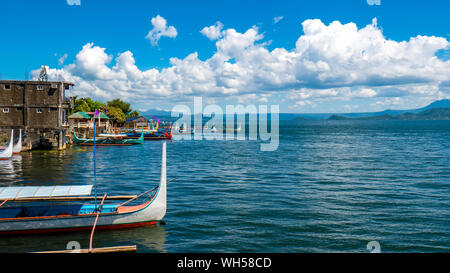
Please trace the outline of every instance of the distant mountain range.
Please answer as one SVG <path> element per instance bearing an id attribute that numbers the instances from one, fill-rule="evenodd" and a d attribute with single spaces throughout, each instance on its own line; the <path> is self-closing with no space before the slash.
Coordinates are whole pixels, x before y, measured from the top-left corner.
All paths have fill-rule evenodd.
<path id="1" fill-rule="evenodd" d="M 426 120 L 450 120 L 450 100 L 445 99 L 443 100 L 436 101 L 426 106 L 418 109 L 400 110 L 394 110 L 388 109 L 383 111 L 375 112 L 349 113 L 314 113 L 310 114 L 294 113 L 280 113 L 279 116 L 280 120 L 293 120 L 316 119 L 331 119 L 335 120 L 354 119 L 379 120 L 417 120 L 421 119 Z M 140 114 L 150 119 L 154 117 L 170 117 L 172 112 L 161 110 L 150 109 Z"/>
<path id="2" fill-rule="evenodd" d="M 369 113 L 341 114 L 335 114 L 329 117 L 329 119 L 336 120 L 352 119 L 375 120 L 450 120 L 450 100 L 445 99 L 445 100 L 436 101 L 425 107 L 416 109 L 404 110 L 387 110 L 379 112 Z"/>
<path id="3" fill-rule="evenodd" d="M 149 110 L 139 113 L 143 116 L 151 118 L 154 117 L 159 117 L 157 118 L 164 117 L 169 117 L 171 116 L 171 112 L 162 110 L 150 109 Z"/>
<path id="4" fill-rule="evenodd" d="M 336 115 L 331 116 L 329 119 L 332 120 L 450 120 L 450 108 L 433 108 L 416 113 L 408 112 L 401 114 L 394 115 L 390 114 L 386 114 L 374 116 L 362 117 L 347 117 Z"/>

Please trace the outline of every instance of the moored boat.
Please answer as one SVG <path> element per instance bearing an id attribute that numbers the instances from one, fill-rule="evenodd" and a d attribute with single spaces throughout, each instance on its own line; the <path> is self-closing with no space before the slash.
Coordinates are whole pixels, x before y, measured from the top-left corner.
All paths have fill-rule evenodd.
<path id="1" fill-rule="evenodd" d="M 5 149 L 0 150 L 0 160 L 7 160 L 11 158 L 13 154 L 14 142 L 13 135 L 14 137 L 14 130 L 12 130 L 11 133 L 10 141 L 8 145 L 7 145 Z"/>
<path id="2" fill-rule="evenodd" d="M 126 138 L 122 137 L 112 136 L 96 137 L 94 141 L 94 139 L 88 139 L 78 138 L 74 130 L 73 135 L 73 140 L 76 145 L 91 146 L 95 145 L 104 146 L 126 146 L 130 145 L 143 144 L 144 139 L 144 135 L 145 134 L 141 133 L 139 138 L 135 139 Z"/>
<path id="3" fill-rule="evenodd" d="M 105 133 L 97 135 L 100 137 L 104 137 L 119 138 L 125 138 L 128 136 L 125 134 L 108 134 Z"/>
<path id="4" fill-rule="evenodd" d="M 14 155 L 18 155 L 21 152 L 22 148 L 22 131 L 20 128 L 19 134 L 19 138 L 16 144 L 13 145 L 13 153 Z"/>
<path id="5" fill-rule="evenodd" d="M 134 139 L 138 138 L 142 133 L 144 136 L 144 140 L 168 140 L 172 139 L 172 130 L 169 126 L 165 131 L 161 129 L 155 132 L 156 131 L 140 131 L 142 132 L 137 131 L 126 133 L 127 138 Z"/>
<path id="6" fill-rule="evenodd" d="M 80 200 L 97 200 L 96 196 L 88 196 L 92 189 L 92 185 L 78 186 L 25 187 L 8 187 L 0 188 L 0 234 L 26 234 L 60 232 L 66 232 L 84 230 L 92 230 L 93 226 L 97 229 L 112 229 L 127 228 L 157 224 L 166 214 L 166 193 L 167 189 L 166 166 L 166 143 L 164 142 L 162 148 L 161 172 L 159 185 L 155 188 L 132 198 L 121 204 L 104 204 L 109 200 L 124 200 L 131 197 L 113 196 L 109 197 L 105 194 L 100 205 L 96 203 L 80 203 Z M 154 193 L 140 204 L 131 206 L 126 205 L 133 201 L 147 195 L 152 192 Z"/>

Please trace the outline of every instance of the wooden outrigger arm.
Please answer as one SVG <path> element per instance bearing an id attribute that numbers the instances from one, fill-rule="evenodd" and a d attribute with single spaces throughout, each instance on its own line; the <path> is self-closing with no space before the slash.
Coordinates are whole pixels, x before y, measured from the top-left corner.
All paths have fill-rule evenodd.
<path id="1" fill-rule="evenodd" d="M 156 187 L 141 194 L 140 195 L 131 197 L 129 200 L 119 205 L 117 208 L 119 208 L 139 198 L 147 194 L 152 192 L 158 188 L 160 186 L 156 186 Z M 177 179 L 178 178 L 174 178 L 170 180 L 166 183 L 168 184 L 173 181 Z"/>

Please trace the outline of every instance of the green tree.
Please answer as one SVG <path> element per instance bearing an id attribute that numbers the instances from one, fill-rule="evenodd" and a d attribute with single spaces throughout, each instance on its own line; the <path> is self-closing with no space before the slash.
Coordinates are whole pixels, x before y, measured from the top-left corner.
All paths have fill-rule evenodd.
<path id="1" fill-rule="evenodd" d="M 75 103 L 76 107 L 74 109 L 75 112 L 80 112 L 78 111 L 85 112 L 90 112 L 90 108 L 88 104 L 84 101 L 79 101 L 81 102 L 76 103 L 78 102 Z"/>
<path id="2" fill-rule="evenodd" d="M 140 113 L 136 110 L 133 111 L 127 115 L 127 118 L 132 118 L 139 117 L 140 115 Z"/>
<path id="3" fill-rule="evenodd" d="M 97 110 L 103 112 L 110 118 L 112 122 L 119 125 L 123 125 L 127 118 L 135 117 L 139 117 L 140 113 L 136 110 L 134 110 L 130 107 L 130 103 L 125 102 L 120 99 L 115 99 L 111 101 L 108 101 L 106 105 L 101 102 L 93 100 L 89 97 L 83 98 L 79 98 L 75 96 L 74 99 L 74 112 L 82 111 L 83 112 L 93 112 Z"/>
<path id="4" fill-rule="evenodd" d="M 87 99 L 86 97 L 86 102 L 89 106 L 90 110 L 90 112 L 94 112 L 95 110 L 99 110 L 104 108 L 105 106 L 105 104 L 101 102 L 95 101 L 88 97 Z"/>
<path id="5" fill-rule="evenodd" d="M 122 125 L 125 123 L 126 119 L 126 117 L 122 110 L 119 108 L 110 106 L 106 106 L 106 114 L 114 124 Z M 105 112 L 103 108 L 101 112 Z"/>
<path id="6" fill-rule="evenodd" d="M 95 110 L 99 110 L 103 108 L 104 108 L 105 104 L 97 101 L 95 101 L 88 97 L 86 98 L 82 98 L 78 99 L 76 96 L 74 100 L 75 105 L 75 109 L 74 107 L 75 112 L 81 111 L 84 112 L 94 112 Z"/>
<path id="7" fill-rule="evenodd" d="M 107 106 L 118 108 L 122 110 L 122 111 L 125 115 L 126 116 L 132 112 L 132 110 L 130 106 L 130 103 L 127 103 L 123 101 L 120 99 L 115 99 L 111 101 L 109 101 L 107 102 Z"/>

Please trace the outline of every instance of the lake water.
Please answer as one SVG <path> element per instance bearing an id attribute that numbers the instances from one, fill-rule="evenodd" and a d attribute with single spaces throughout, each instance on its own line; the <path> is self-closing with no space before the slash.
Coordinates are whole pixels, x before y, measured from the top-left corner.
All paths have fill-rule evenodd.
<path id="1" fill-rule="evenodd" d="M 168 188 L 168 210 L 165 219 L 166 225 L 114 231 L 100 231 L 95 234 L 94 247 L 137 244 L 139 252 L 368 252 L 367 244 L 372 241 L 378 241 L 382 252 L 450 252 L 450 121 L 338 121 L 318 120 L 280 122 L 280 147 L 274 152 L 261 152 L 259 141 L 199 141 L 173 140 L 167 147 L 168 179 L 178 177 Z M 25 185 L 61 185 L 93 183 L 93 148 L 75 147 L 62 152 L 37 151 L 25 153 L 11 161 L 0 162 L 0 186 Z M 147 142 L 143 145 L 127 147 L 99 147 L 97 151 L 97 181 L 99 194 L 137 194 L 157 185 L 159 179 L 161 142 Z M 0 237 L 0 252 L 21 252 L 64 249 L 69 241 L 78 241 L 84 249 L 88 247 L 89 231 L 60 235 Z"/>

